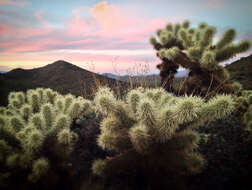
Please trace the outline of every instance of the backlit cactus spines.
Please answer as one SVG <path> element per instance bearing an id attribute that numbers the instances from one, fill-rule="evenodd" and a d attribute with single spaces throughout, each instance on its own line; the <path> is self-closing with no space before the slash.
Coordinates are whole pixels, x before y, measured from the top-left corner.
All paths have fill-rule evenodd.
<path id="1" fill-rule="evenodd" d="M 73 150 L 74 146 L 78 139 L 78 135 L 72 131 L 71 127 L 75 125 L 75 120 L 92 115 L 95 111 L 94 105 L 90 101 L 80 97 L 77 98 L 72 95 L 60 95 L 56 92 L 50 89 L 45 89 L 40 88 L 29 90 L 25 93 L 19 92 L 10 93 L 8 107 L 1 107 L 0 112 L 0 172 L 2 172 L 2 168 L 11 168 L 11 172 L 15 173 L 13 176 L 24 170 L 23 174 L 27 174 L 27 179 L 33 182 L 39 182 L 42 177 L 51 169 L 55 172 L 62 170 L 62 164 L 59 162 L 66 162 L 67 157 Z M 58 163 L 53 163 L 57 160 Z"/>
<path id="2" fill-rule="evenodd" d="M 14 133 L 16 133 L 23 129 L 25 124 L 21 117 L 19 116 L 12 116 L 9 121 L 11 129 L 10 130 Z"/>
<path id="3" fill-rule="evenodd" d="M 47 103 L 48 104 L 44 104 L 41 108 L 41 112 L 44 119 L 46 128 L 51 128 L 52 126 L 55 115 L 53 106 L 51 104 Z"/>
<path id="4" fill-rule="evenodd" d="M 240 96 L 236 97 L 236 104 L 235 104 L 237 112 L 236 110 L 236 113 L 237 115 L 240 119 L 241 124 L 245 130 L 252 131 L 252 91 L 250 90 L 244 90 L 240 92 Z"/>
<path id="5" fill-rule="evenodd" d="M 22 106 L 21 109 L 21 114 L 24 120 L 27 122 L 32 112 L 32 109 L 30 105 L 26 104 Z"/>
<path id="6" fill-rule="evenodd" d="M 66 114 L 69 108 L 73 101 L 73 99 L 74 99 L 72 95 L 68 94 L 65 98 L 64 105 L 64 113 Z"/>
<path id="7" fill-rule="evenodd" d="M 41 158 L 35 161 L 34 162 L 32 168 L 32 172 L 29 177 L 28 179 L 33 182 L 37 182 L 38 179 L 43 176 L 46 175 L 46 174 L 49 169 L 49 165 L 48 160 L 44 158 Z"/>
<path id="8" fill-rule="evenodd" d="M 103 177 L 138 170 L 150 171 L 159 170 L 163 174 L 170 171 L 175 171 L 184 173 L 189 172 L 196 173 L 200 171 L 204 164 L 202 156 L 195 151 L 199 142 L 199 135 L 194 129 L 207 121 L 209 121 L 227 116 L 234 108 L 234 104 L 231 96 L 224 95 L 215 97 L 206 102 L 201 98 L 192 96 L 176 97 L 159 89 L 149 89 L 145 90 L 135 89 L 128 92 L 125 102 L 117 99 L 114 95 L 110 93 L 110 90 L 100 88 L 96 97 L 96 103 L 101 112 L 106 106 L 106 112 L 102 112 L 105 117 L 101 123 L 101 133 L 98 138 L 97 142 L 100 147 L 106 150 L 113 152 L 113 156 L 102 160 L 98 160 L 93 163 L 93 173 Z M 207 116 L 212 110 L 211 116 Z M 117 111 L 119 106 L 121 111 Z M 154 165 L 148 163 L 156 163 Z"/>
<path id="9" fill-rule="evenodd" d="M 28 93 L 27 94 L 28 101 L 32 108 L 32 112 L 39 112 L 39 111 L 41 104 L 39 96 L 37 92 L 33 90 L 34 91 L 31 91 Z"/>
<path id="10" fill-rule="evenodd" d="M 219 63 L 229 59 L 240 53 L 247 51 L 250 47 L 250 41 L 243 41 L 236 43 L 235 40 L 236 33 L 234 29 L 230 29 L 225 32 L 217 43 L 214 43 L 214 37 L 216 33 L 215 27 L 210 26 L 205 23 L 199 24 L 198 28 L 194 28 L 190 27 L 190 22 L 185 21 L 181 24 L 173 24 L 169 23 L 164 29 L 160 29 L 157 31 L 157 35 L 150 38 L 150 42 L 155 50 L 157 51 L 157 56 L 163 61 L 157 67 L 160 71 L 161 83 L 164 88 L 168 91 L 180 94 L 194 94 L 203 96 L 207 95 L 212 96 L 219 93 L 229 93 L 233 91 L 227 85 L 228 76 L 225 68 Z M 179 66 L 189 70 L 189 74 L 183 85 L 179 90 L 174 88 L 173 84 L 174 76 L 178 72 Z"/>

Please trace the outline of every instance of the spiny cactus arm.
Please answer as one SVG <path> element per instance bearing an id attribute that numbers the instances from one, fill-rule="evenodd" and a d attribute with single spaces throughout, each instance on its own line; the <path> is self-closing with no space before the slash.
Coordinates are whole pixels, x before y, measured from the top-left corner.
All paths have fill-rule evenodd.
<path id="1" fill-rule="evenodd" d="M 123 135 L 125 133 L 125 129 L 126 129 L 123 124 L 119 119 L 119 118 L 111 116 L 107 117 L 105 117 L 102 121 L 100 127 L 101 125 L 101 132 L 112 134 Z"/>
<path id="2" fill-rule="evenodd" d="M 234 57 L 236 55 L 243 52 L 247 51 L 250 47 L 250 42 L 246 40 L 241 42 L 236 45 L 232 44 L 226 46 L 216 52 L 216 61 L 220 62 L 223 61 L 227 60 Z"/>
<path id="3" fill-rule="evenodd" d="M 65 96 L 64 109 L 64 113 L 68 113 L 67 112 L 72 103 L 74 99 L 74 97 L 70 94 L 69 94 Z"/>
<path id="4" fill-rule="evenodd" d="M 196 97 L 188 96 L 190 97 L 185 96 L 187 97 L 183 97 L 177 104 L 174 109 L 175 109 L 175 117 L 179 124 L 181 124 L 191 122 L 195 120 L 199 117 L 201 108 L 203 103 L 203 101 L 201 98 L 194 96 Z"/>
<path id="5" fill-rule="evenodd" d="M 235 104 L 233 98 L 229 95 L 217 95 L 216 97 L 212 98 L 206 103 L 203 104 L 200 110 L 199 117 L 193 121 L 189 123 L 188 124 L 186 128 L 195 128 L 199 126 L 204 124 L 205 122 L 214 120 L 215 119 L 225 118 L 227 116 L 234 110 L 234 106 Z"/>
<path id="6" fill-rule="evenodd" d="M 233 29 L 227 29 L 229 30 L 225 31 L 220 40 L 216 43 L 216 47 L 217 49 L 221 49 L 226 46 L 233 42 L 235 38 L 236 34 L 236 31 Z"/>
<path id="7" fill-rule="evenodd" d="M 28 176 L 28 180 L 29 180 L 34 183 L 36 183 L 41 177 L 45 176 L 50 167 L 49 162 L 46 158 L 41 158 L 33 162 L 32 169 L 32 173 Z"/>
<path id="8" fill-rule="evenodd" d="M 186 158 L 184 162 L 188 172 L 192 173 L 196 173 L 194 174 L 201 172 L 203 167 L 204 167 L 205 163 L 205 161 L 201 155 L 197 153 L 193 153 L 189 154 Z"/>
<path id="9" fill-rule="evenodd" d="M 11 116 L 9 119 L 9 121 L 10 131 L 14 134 L 20 131 L 24 128 L 25 124 L 25 121 L 18 115 L 13 115 L 15 116 Z"/>
<path id="10" fill-rule="evenodd" d="M 142 95 L 141 91 L 135 89 L 133 90 L 132 90 L 127 94 L 126 99 L 127 102 L 130 106 L 133 112 L 136 113 L 137 106 L 139 102 L 141 97 L 142 97 Z"/>
<path id="11" fill-rule="evenodd" d="M 98 145 L 105 150 L 120 152 L 122 152 L 131 148 L 132 145 L 127 133 L 126 132 L 123 136 L 116 134 L 108 132 L 103 132 L 103 133 L 99 135 L 98 140 Z"/>
<path id="12" fill-rule="evenodd" d="M 53 104 L 46 103 L 48 104 L 44 104 L 41 108 L 41 113 L 45 122 L 45 125 L 46 129 L 50 129 L 51 128 L 55 118 L 55 111 L 52 105 Z"/>
<path id="13" fill-rule="evenodd" d="M 75 144 L 76 143 L 78 139 L 78 135 L 75 133 L 71 131 L 69 130 L 71 129 L 62 129 L 57 135 L 57 141 L 60 146 L 61 144 L 61 147 L 59 148 L 63 149 L 58 151 L 62 151 L 66 154 L 64 155 L 67 155 L 72 152 L 72 149 Z"/>
<path id="14" fill-rule="evenodd" d="M 6 158 L 6 163 L 7 167 L 11 168 L 15 168 L 19 167 L 19 159 L 20 155 L 15 153 L 16 154 L 13 154 L 9 155 L 7 159 Z"/>
<path id="15" fill-rule="evenodd" d="M 23 119 L 27 122 L 28 122 L 29 118 L 32 113 L 32 107 L 30 105 L 26 104 L 24 104 L 21 108 L 21 115 Z"/>
<path id="16" fill-rule="evenodd" d="M 175 114 L 170 107 L 165 107 L 167 108 L 162 109 L 160 115 L 156 129 L 156 137 L 157 141 L 163 143 L 170 139 L 171 139 L 179 125 L 177 119 L 175 118 Z"/>
<path id="17" fill-rule="evenodd" d="M 139 103 L 138 107 L 137 108 L 137 115 L 138 119 L 144 123 L 144 124 L 150 128 L 154 128 L 156 124 L 157 119 L 156 116 L 155 104 L 154 101 L 148 98 L 143 98 Z"/>
<path id="18" fill-rule="evenodd" d="M 110 157 L 105 158 L 107 159 L 99 159 L 93 162 L 92 169 L 93 174 L 97 175 L 101 177 L 108 177 L 114 175 L 123 173 L 127 173 L 140 167 L 144 160 L 144 157 L 142 156 L 133 149 L 131 149 L 127 151 L 120 154 L 115 157 L 110 158 Z M 131 163 L 129 164 L 124 164 L 126 163 Z"/>
<path id="19" fill-rule="evenodd" d="M 0 139 L 0 163 L 4 163 L 6 159 L 7 156 L 11 154 L 13 150 L 11 146 L 4 140 L 2 139 Z"/>
<path id="20" fill-rule="evenodd" d="M 143 154 L 148 154 L 150 152 L 152 143 L 152 139 L 150 134 L 149 133 L 147 126 L 143 125 L 145 124 L 138 123 L 140 124 L 137 124 L 130 129 L 129 132 L 130 139 L 134 148 L 138 153 Z"/>
<path id="21" fill-rule="evenodd" d="M 24 92 L 17 92 L 16 97 L 19 103 L 20 107 L 25 103 L 25 96 Z"/>
<path id="22" fill-rule="evenodd" d="M 5 115 L 6 109 L 5 107 L 1 106 L 0 107 L 0 115 Z"/>
<path id="23" fill-rule="evenodd" d="M 40 110 L 41 103 L 40 100 L 39 94 L 34 90 L 30 91 L 27 91 L 27 96 L 28 102 L 31 106 L 32 108 L 32 112 L 35 113 L 39 112 Z"/>
<path id="24" fill-rule="evenodd" d="M 29 124 L 33 126 L 34 128 L 39 130 L 42 131 L 46 130 L 46 124 L 44 119 L 42 118 L 44 118 L 42 114 L 40 113 L 34 113 L 36 114 L 32 114 L 29 119 Z"/>
<path id="25" fill-rule="evenodd" d="M 26 153 L 32 155 L 39 151 L 40 151 L 41 148 L 44 142 L 45 138 L 44 134 L 40 131 L 35 129 L 33 130 L 32 130 L 28 133 L 27 138 L 24 144 L 23 143 L 23 148 Z"/>
<path id="26" fill-rule="evenodd" d="M 200 138 L 198 133 L 189 129 L 185 130 L 182 130 L 184 131 L 175 134 L 170 140 L 166 141 L 166 142 L 163 147 L 169 151 L 170 150 L 174 150 L 181 151 L 179 150 L 190 152 L 194 150 L 194 149 L 198 147 L 198 145 Z"/>
<path id="27" fill-rule="evenodd" d="M 234 109 L 234 103 L 233 98 L 229 95 L 217 95 L 217 96 L 209 100 L 202 109 L 202 113 L 204 116 L 204 117 L 208 118 L 208 120 L 224 118 L 231 113 Z"/>
<path id="28" fill-rule="evenodd" d="M 64 129 L 70 129 L 71 124 L 72 120 L 68 115 L 62 113 L 58 115 L 57 115 L 55 119 L 55 122 L 53 122 L 53 125 L 49 132 L 52 135 L 56 136 L 58 132 Z"/>

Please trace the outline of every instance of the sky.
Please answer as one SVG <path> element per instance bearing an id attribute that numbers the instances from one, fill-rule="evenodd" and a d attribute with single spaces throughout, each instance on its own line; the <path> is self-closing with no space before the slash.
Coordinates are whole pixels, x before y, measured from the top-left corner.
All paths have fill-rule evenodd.
<path id="1" fill-rule="evenodd" d="M 162 28 L 169 22 L 175 23 L 190 19 L 192 26 L 196 26 L 201 22 L 205 22 L 217 28 L 217 39 L 227 28 L 234 28 L 237 32 L 237 41 L 246 39 L 252 41 L 252 0 L 175 0 L 109 0 L 105 1 L 97 0 L 0 0 L 0 71 L 8 71 L 16 67 L 27 69 L 37 68 L 49 64 L 58 60 L 64 60 L 88 70 L 101 73 L 108 72 L 117 74 L 152 73 L 158 72 L 156 65 L 161 61 L 156 58 L 155 52 L 149 43 L 149 38 L 155 34 L 156 30 Z M 252 54 L 251 48 L 248 52 L 238 55 L 235 59 Z"/>

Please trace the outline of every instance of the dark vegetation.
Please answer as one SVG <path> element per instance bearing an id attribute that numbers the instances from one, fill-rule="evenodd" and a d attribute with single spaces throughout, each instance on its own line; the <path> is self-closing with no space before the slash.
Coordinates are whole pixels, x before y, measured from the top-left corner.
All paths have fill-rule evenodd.
<path id="1" fill-rule="evenodd" d="M 247 57 L 244 57 L 236 61 L 231 64 L 227 65 L 225 68 L 229 71 L 230 75 L 230 80 L 234 82 L 235 81 L 237 81 L 242 84 L 243 88 L 248 90 L 252 90 L 252 55 L 251 55 Z"/>

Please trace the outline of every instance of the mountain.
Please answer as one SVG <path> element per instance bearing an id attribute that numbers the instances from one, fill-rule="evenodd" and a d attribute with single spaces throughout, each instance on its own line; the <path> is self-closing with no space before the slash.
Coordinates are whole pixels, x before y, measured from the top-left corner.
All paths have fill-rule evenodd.
<path id="1" fill-rule="evenodd" d="M 225 68 L 229 71 L 230 75 L 230 80 L 232 81 L 236 81 L 240 82 L 243 86 L 244 89 L 252 90 L 252 53 L 250 56 L 246 57 L 244 57 L 226 66 Z"/>
<path id="2" fill-rule="evenodd" d="M 123 75 L 121 76 L 110 73 L 102 73 L 102 75 L 113 79 L 118 79 L 122 81 L 128 81 L 129 79 L 138 80 L 139 78 L 142 79 L 146 78 L 148 81 L 155 80 L 160 81 L 159 74 L 143 75 L 135 75 L 131 76 L 127 75 Z M 188 71 L 186 70 L 181 70 L 183 71 L 178 71 L 175 76 L 177 78 L 186 77 L 188 75 Z"/>
<path id="3" fill-rule="evenodd" d="M 110 73 L 102 73 L 101 75 L 105 76 L 109 78 L 116 79 L 120 78 L 120 76 Z"/>
<path id="4" fill-rule="evenodd" d="M 7 72 L 5 71 L 0 71 L 0 74 L 5 73 Z"/>
<path id="5" fill-rule="evenodd" d="M 18 68 L 3 74 L 0 74 L 0 95 L 1 93 L 0 101 L 0 105 L 7 105 L 7 96 L 10 91 L 24 91 L 31 88 L 41 87 L 46 88 L 51 88 L 63 94 L 70 93 L 77 95 L 85 95 L 87 98 L 91 96 L 98 86 L 102 86 L 107 85 L 113 88 L 118 85 L 118 81 L 86 70 L 65 61 L 60 60 L 53 63 L 40 68 L 32 69 L 27 70 Z M 119 83 L 122 85 L 127 85 L 122 82 Z"/>

